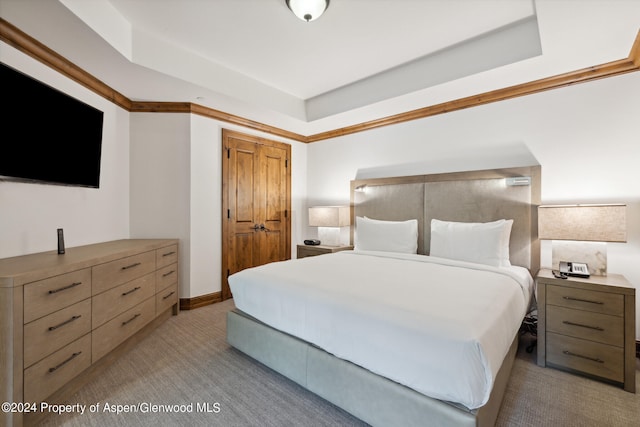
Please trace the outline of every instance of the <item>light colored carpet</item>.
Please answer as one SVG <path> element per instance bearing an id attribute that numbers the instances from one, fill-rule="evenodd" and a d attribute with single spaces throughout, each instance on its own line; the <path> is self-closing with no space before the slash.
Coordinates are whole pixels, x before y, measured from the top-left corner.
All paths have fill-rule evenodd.
<path id="1" fill-rule="evenodd" d="M 228 346 L 225 340 L 226 312 L 233 307 L 233 300 L 183 312 L 171 318 L 94 380 L 69 399 L 68 403 L 88 405 L 85 414 L 52 415 L 43 422 L 43 426 L 171 426 L 178 425 L 201 426 L 367 426 L 352 416 Z M 640 426 L 640 394 L 631 394 L 612 386 L 556 370 L 537 367 L 534 354 L 528 354 L 523 350 L 532 338 L 524 334 L 496 426 Z M 122 413 L 104 412 L 106 404 L 114 407 L 138 406 L 150 412 Z M 182 413 L 157 412 L 163 405 L 184 405 Z M 88 413 L 90 405 L 100 405 L 97 413 Z M 636 381 L 640 391 L 640 373 Z"/>

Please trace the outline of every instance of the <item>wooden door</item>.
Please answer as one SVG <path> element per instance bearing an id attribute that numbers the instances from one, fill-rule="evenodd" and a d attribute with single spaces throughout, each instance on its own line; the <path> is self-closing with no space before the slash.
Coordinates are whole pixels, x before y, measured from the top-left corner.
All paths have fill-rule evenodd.
<path id="1" fill-rule="evenodd" d="M 222 300 L 232 297 L 228 284 L 227 277 L 237 271 L 271 262 L 289 259 L 291 254 L 290 231 L 290 213 L 291 209 L 290 192 L 290 170 L 289 166 L 290 150 L 289 145 L 223 129 L 223 183 L 222 282 Z"/>

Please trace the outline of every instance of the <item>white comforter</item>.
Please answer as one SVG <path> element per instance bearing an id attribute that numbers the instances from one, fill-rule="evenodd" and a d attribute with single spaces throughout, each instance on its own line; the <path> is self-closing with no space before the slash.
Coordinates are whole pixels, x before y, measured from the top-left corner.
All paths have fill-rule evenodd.
<path id="1" fill-rule="evenodd" d="M 229 282 L 237 308 L 271 326 L 309 342 L 340 358 L 345 359 L 433 398 L 459 403 L 471 409 L 481 407 L 487 402 L 498 370 L 527 311 L 532 293 L 533 281 L 527 270 L 520 267 L 498 268 L 419 255 L 346 251 L 332 254 L 274 263 L 241 271 L 229 277 Z"/>

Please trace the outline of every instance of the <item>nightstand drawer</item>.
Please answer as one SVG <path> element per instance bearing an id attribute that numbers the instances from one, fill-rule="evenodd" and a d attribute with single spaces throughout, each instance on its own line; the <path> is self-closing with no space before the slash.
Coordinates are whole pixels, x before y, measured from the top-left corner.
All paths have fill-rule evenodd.
<path id="1" fill-rule="evenodd" d="M 575 337 L 620 347 L 624 347 L 624 319 L 621 317 L 598 313 L 555 306 L 547 306 L 547 331 Z"/>
<path id="2" fill-rule="evenodd" d="M 321 250 L 314 249 L 311 247 L 298 247 L 297 252 L 297 258 L 302 258 L 324 254 L 329 252 L 324 252 Z"/>
<path id="3" fill-rule="evenodd" d="M 552 285 L 547 285 L 546 304 L 553 305 L 619 316 L 624 316 L 624 296 L 620 294 L 602 292 Z"/>
<path id="4" fill-rule="evenodd" d="M 302 258 L 320 255 L 333 253 L 348 250 L 352 250 L 354 246 L 337 246 L 315 245 L 297 245 L 297 258 Z"/>
<path id="5" fill-rule="evenodd" d="M 547 341 L 546 346 L 547 362 L 554 365 L 582 372 L 603 378 L 618 382 L 624 382 L 624 353 L 623 348 L 588 341 L 556 334 L 548 332 L 546 337 Z"/>

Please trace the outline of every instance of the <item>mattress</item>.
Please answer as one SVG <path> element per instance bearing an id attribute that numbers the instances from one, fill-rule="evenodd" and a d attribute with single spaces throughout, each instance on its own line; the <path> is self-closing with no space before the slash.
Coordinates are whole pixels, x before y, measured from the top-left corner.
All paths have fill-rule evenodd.
<path id="1" fill-rule="evenodd" d="M 240 271 L 230 276 L 229 281 L 236 308 L 277 329 L 313 344 L 334 355 L 413 389 L 430 397 L 462 405 L 470 409 L 480 408 L 488 401 L 498 370 L 529 307 L 533 290 L 533 280 L 526 269 L 519 267 L 499 268 L 428 256 L 378 252 L 345 251 L 337 253 L 273 263 Z"/>

